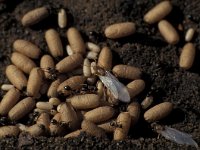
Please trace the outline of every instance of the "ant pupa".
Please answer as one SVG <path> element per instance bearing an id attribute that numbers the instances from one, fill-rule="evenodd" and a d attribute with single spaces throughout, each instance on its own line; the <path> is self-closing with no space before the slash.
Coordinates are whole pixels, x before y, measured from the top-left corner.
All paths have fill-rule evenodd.
<path id="1" fill-rule="evenodd" d="M 121 112 L 118 116 L 116 121 L 119 122 L 120 122 L 121 126 L 120 127 L 116 127 L 115 131 L 114 132 L 113 139 L 116 140 L 122 140 L 126 138 L 128 134 L 131 124 L 131 117 L 129 113 L 127 112 Z"/>
<path id="2" fill-rule="evenodd" d="M 104 122 L 112 118 L 115 114 L 115 109 L 113 107 L 109 106 L 101 106 L 103 107 L 98 107 L 89 111 L 84 114 L 84 117 L 85 119 L 94 123 L 99 123 Z"/>
<path id="3" fill-rule="evenodd" d="M 70 101 L 72 106 L 76 109 L 84 110 L 88 109 L 97 108 L 100 104 L 100 99 L 99 95 L 95 94 L 85 94 L 83 95 L 76 95 L 68 99 Z"/>
<path id="4" fill-rule="evenodd" d="M 106 133 L 105 132 L 102 128 L 99 127 L 95 124 L 94 123 L 87 120 L 83 120 L 81 124 L 81 126 L 82 130 L 86 132 L 88 134 L 98 137 L 105 137 Z"/>
<path id="5" fill-rule="evenodd" d="M 4 126 L 0 127 L 0 138 L 3 138 L 7 136 L 17 136 L 18 135 L 20 131 L 18 127 L 16 126 Z"/>
<path id="6" fill-rule="evenodd" d="M 81 133 L 82 132 L 84 131 L 82 129 L 78 129 L 80 130 L 77 130 L 67 134 L 67 135 L 64 136 L 64 138 L 71 138 L 78 137 Z"/>

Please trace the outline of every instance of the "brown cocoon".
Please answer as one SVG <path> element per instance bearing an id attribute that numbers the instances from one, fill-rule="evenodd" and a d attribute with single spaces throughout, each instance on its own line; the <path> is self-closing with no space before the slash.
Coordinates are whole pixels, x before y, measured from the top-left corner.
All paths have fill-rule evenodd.
<path id="1" fill-rule="evenodd" d="M 73 27 L 72 27 L 68 29 L 66 33 L 68 41 L 69 41 L 69 44 L 74 53 L 79 53 L 83 55 L 84 55 L 86 51 L 85 52 L 86 47 L 81 35 L 77 29 Z"/>
<path id="2" fill-rule="evenodd" d="M 36 64 L 32 61 L 34 60 L 32 60 L 26 56 L 22 54 L 17 52 L 13 52 L 11 56 L 11 62 L 15 65 L 21 70 L 25 73 L 28 74 L 30 73 L 32 69 L 36 67 Z"/>
<path id="3" fill-rule="evenodd" d="M 115 113 L 115 109 L 113 107 L 107 106 L 101 106 L 103 107 L 99 107 L 89 111 L 84 114 L 84 117 L 85 119 L 94 123 L 100 123 L 108 120 L 113 117 Z"/>
<path id="4" fill-rule="evenodd" d="M 52 82 L 50 86 L 49 87 L 47 94 L 47 96 L 51 98 L 52 97 L 57 97 L 58 95 L 57 90 L 59 86 L 63 81 L 63 78 L 58 77 L 58 79 Z"/>
<path id="5" fill-rule="evenodd" d="M 53 136 L 57 136 L 55 135 L 60 136 L 61 136 L 65 134 L 66 134 L 66 130 L 65 127 L 60 124 L 61 122 L 61 115 L 62 114 L 58 113 L 52 118 L 49 128 L 50 130 L 50 134 Z M 55 122 L 52 122 L 53 119 Z"/>
<path id="6" fill-rule="evenodd" d="M 40 68 L 36 67 L 37 68 L 33 68 L 30 73 L 27 85 L 27 96 L 36 97 L 37 97 L 37 96 L 39 93 L 43 79 L 44 74 L 43 73 L 43 72 Z"/>
<path id="7" fill-rule="evenodd" d="M 112 68 L 112 54 L 111 50 L 107 47 L 104 47 L 101 51 L 99 55 L 98 61 L 97 65 L 101 67 L 106 70 L 111 70 Z"/>
<path id="8" fill-rule="evenodd" d="M 35 24 L 39 22 L 45 18 L 48 17 L 49 13 L 47 8 L 45 7 L 39 7 L 41 8 L 37 8 L 26 13 L 23 17 L 21 21 L 23 26 L 30 26 Z"/>
<path id="9" fill-rule="evenodd" d="M 4 126 L 0 127 L 0 138 L 3 138 L 7 136 L 17 136 L 18 135 L 20 131 L 18 127 L 16 126 Z"/>
<path id="10" fill-rule="evenodd" d="M 158 23 L 158 27 L 161 34 L 166 41 L 168 43 L 173 45 L 178 43 L 180 39 L 178 34 L 175 28 L 166 20 L 162 20 Z"/>
<path id="11" fill-rule="evenodd" d="M 113 133 L 116 127 L 111 125 L 111 124 L 113 121 L 114 120 L 109 121 L 111 120 L 107 121 L 98 125 L 98 127 L 99 127 L 105 130 L 106 133 Z"/>
<path id="12" fill-rule="evenodd" d="M 61 73 L 66 73 L 70 71 L 71 71 L 79 66 L 83 63 L 83 59 L 82 55 L 78 54 L 74 54 L 66 57 L 56 64 L 56 70 Z"/>
<path id="13" fill-rule="evenodd" d="M 186 43 L 183 48 L 180 56 L 179 65 L 181 68 L 186 69 L 186 70 L 191 68 L 193 64 L 195 57 L 196 51 L 195 47 L 193 43 Z"/>
<path id="14" fill-rule="evenodd" d="M 8 115 L 11 120 L 18 120 L 22 118 L 30 112 L 35 106 L 35 101 L 34 99 L 30 97 L 27 97 L 25 98 L 20 101 L 9 111 Z"/>
<path id="15" fill-rule="evenodd" d="M 121 112 L 117 118 L 117 123 L 121 125 L 121 127 L 117 127 L 114 132 L 114 136 L 113 139 L 116 140 L 123 140 L 127 137 L 127 133 L 128 134 L 131 123 L 131 117 L 129 113 L 127 112 L 122 112 L 122 114 Z"/>
<path id="16" fill-rule="evenodd" d="M 50 111 L 52 108 L 53 110 L 53 105 L 51 103 L 42 101 L 38 101 L 36 104 L 36 108 L 43 110 Z"/>
<path id="17" fill-rule="evenodd" d="M 48 130 L 49 130 L 50 120 L 50 115 L 47 113 L 41 113 L 37 119 L 36 124 L 40 124 L 44 125 L 45 129 Z"/>
<path id="18" fill-rule="evenodd" d="M 77 109 L 89 109 L 98 107 L 100 104 L 100 97 L 98 95 L 94 94 L 86 94 L 82 95 L 77 95 L 70 98 L 69 100 L 74 108 Z"/>
<path id="19" fill-rule="evenodd" d="M 120 78 L 133 79 L 131 80 L 138 79 L 139 79 L 142 73 L 140 69 L 136 67 L 125 65 L 117 65 L 115 66 L 114 66 L 112 70 L 115 75 Z"/>
<path id="20" fill-rule="evenodd" d="M 107 27 L 106 28 L 104 32 L 106 37 L 111 39 L 115 39 L 125 37 L 133 34 L 134 32 L 135 34 L 136 26 L 135 28 L 135 23 L 131 22 L 121 22 L 123 23 L 119 23 L 113 24 Z"/>
<path id="21" fill-rule="evenodd" d="M 141 102 L 141 106 L 143 109 L 147 109 L 153 102 L 153 97 L 152 96 L 148 96 Z"/>
<path id="22" fill-rule="evenodd" d="M 44 55 L 41 57 L 40 64 L 40 69 L 41 67 L 44 71 L 44 74 L 46 79 L 52 79 L 52 76 L 53 74 L 49 72 L 49 69 L 53 69 L 51 70 L 55 69 L 55 64 L 53 58 L 49 55 Z"/>
<path id="23" fill-rule="evenodd" d="M 20 96 L 20 92 L 19 90 L 15 88 L 11 88 L 5 95 L 1 101 L 0 106 L 0 115 L 6 115 L 18 101 Z"/>
<path id="24" fill-rule="evenodd" d="M 42 136 L 45 132 L 45 127 L 41 124 L 35 124 L 27 128 L 26 132 L 27 132 L 31 135 L 35 137 L 40 136 Z"/>
<path id="25" fill-rule="evenodd" d="M 81 129 L 78 130 L 74 131 L 64 136 L 64 138 L 73 138 L 78 137 L 81 133 L 82 132 L 84 131 Z"/>
<path id="26" fill-rule="evenodd" d="M 132 102 L 132 103 L 128 105 L 127 111 L 128 111 L 131 117 L 131 126 L 133 126 L 137 123 L 140 116 L 140 104 L 136 102 Z"/>
<path id="27" fill-rule="evenodd" d="M 16 51 L 25 55 L 28 57 L 35 59 L 38 59 L 40 55 L 40 49 L 34 44 L 28 41 L 21 39 L 16 40 L 13 44 L 13 47 Z"/>
<path id="28" fill-rule="evenodd" d="M 147 12 L 144 17 L 144 21 L 150 24 L 151 24 L 155 23 L 159 21 L 169 14 L 170 13 L 172 9 L 172 5 L 170 1 L 166 0 L 168 1 L 163 1 L 159 3 Z"/>
<path id="29" fill-rule="evenodd" d="M 17 89 L 22 90 L 27 86 L 27 79 L 23 72 L 20 70 L 14 65 L 10 65 L 6 67 L 6 75 L 8 79 Z"/>
<path id="30" fill-rule="evenodd" d="M 173 108 L 173 104 L 169 102 L 164 102 L 162 103 L 161 103 L 151 108 L 144 113 L 144 119 L 148 122 L 155 122 L 160 120 L 164 118 L 169 115 Z"/>
<path id="31" fill-rule="evenodd" d="M 61 116 L 61 121 L 67 124 L 68 124 L 68 128 L 72 131 L 73 131 L 79 127 L 80 126 L 80 122 L 79 121 L 76 113 L 74 109 L 71 105 L 70 103 L 64 103 L 62 104 L 61 104 L 59 112 L 60 112 Z"/>
<path id="32" fill-rule="evenodd" d="M 128 84 L 127 85 L 128 91 L 131 98 L 135 97 L 137 95 L 145 89 L 145 82 L 141 79 L 137 79 L 133 81 Z"/>
<path id="33" fill-rule="evenodd" d="M 57 58 L 58 57 L 62 57 L 63 55 L 63 48 L 60 37 L 57 31 L 53 29 L 50 29 L 45 32 L 45 37 L 47 44 L 49 48 L 50 53 L 53 57 Z"/>
<path id="34" fill-rule="evenodd" d="M 105 135 L 105 131 L 104 130 L 93 123 L 89 121 L 85 120 L 83 120 L 81 126 L 82 130 L 89 134 L 93 136 L 100 137 L 104 137 Z"/>

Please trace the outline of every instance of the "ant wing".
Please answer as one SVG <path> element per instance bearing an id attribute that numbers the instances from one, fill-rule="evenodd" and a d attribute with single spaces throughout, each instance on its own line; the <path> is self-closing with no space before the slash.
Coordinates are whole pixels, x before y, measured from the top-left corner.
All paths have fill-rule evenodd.
<path id="1" fill-rule="evenodd" d="M 107 88 L 110 90 L 114 97 L 114 98 L 118 99 L 118 94 L 117 89 L 113 83 L 111 78 L 110 78 L 106 76 L 99 76 L 99 77 L 102 82 L 106 87 Z"/>
<path id="2" fill-rule="evenodd" d="M 165 129 L 163 131 L 159 131 L 161 132 L 159 133 L 167 139 L 175 142 L 179 144 L 193 145 L 194 146 L 197 148 L 198 148 L 198 144 L 193 140 L 191 135 L 180 131 L 173 128 L 172 128 L 165 126 Z"/>
<path id="3" fill-rule="evenodd" d="M 120 82 L 119 82 L 117 78 L 109 72 L 107 71 L 105 71 L 105 76 L 99 76 L 100 79 L 106 87 L 110 90 L 114 97 L 114 98 L 118 99 L 123 102 L 129 103 L 130 101 L 130 96 L 126 87 L 127 86 L 125 86 Z"/>

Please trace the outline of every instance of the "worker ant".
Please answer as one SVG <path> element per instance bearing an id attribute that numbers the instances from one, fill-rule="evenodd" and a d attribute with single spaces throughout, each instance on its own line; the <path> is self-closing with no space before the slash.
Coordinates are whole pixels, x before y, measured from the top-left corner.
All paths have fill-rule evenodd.
<path id="1" fill-rule="evenodd" d="M 48 79 L 52 80 L 56 80 L 58 78 L 59 72 L 57 70 L 53 68 L 48 67 L 46 68 L 42 68 L 43 71 L 49 73 Z"/>
<path id="2" fill-rule="evenodd" d="M 71 122 L 70 121 L 68 122 L 63 122 L 65 121 L 58 122 L 57 120 L 53 119 L 49 122 L 52 123 L 52 124 L 60 127 L 64 127 L 71 128 Z"/>
<path id="3" fill-rule="evenodd" d="M 110 124 L 110 126 L 118 128 L 122 128 L 122 124 L 117 122 L 118 121 L 111 121 Z"/>
<path id="4" fill-rule="evenodd" d="M 73 94 L 71 95 L 80 94 L 95 93 L 97 91 L 97 87 L 92 85 L 84 84 L 77 84 L 83 86 L 79 89 L 75 89 L 71 87 L 68 85 L 65 86 L 64 89 L 65 90 L 69 91 Z"/>

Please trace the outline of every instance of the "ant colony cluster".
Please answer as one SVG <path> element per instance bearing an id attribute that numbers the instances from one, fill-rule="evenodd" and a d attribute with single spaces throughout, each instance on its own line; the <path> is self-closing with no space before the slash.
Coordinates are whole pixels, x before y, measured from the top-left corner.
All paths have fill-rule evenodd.
<path id="1" fill-rule="evenodd" d="M 49 54 L 42 54 L 40 48 L 31 42 L 26 40 L 20 39 L 15 40 L 13 44 L 14 51 L 11 56 L 11 60 L 12 64 L 6 67 L 6 76 L 11 84 L 5 84 L 1 86 L 2 90 L 7 91 L 0 103 L 0 113 L 1 117 L 0 138 L 7 136 L 18 136 L 20 132 L 26 132 L 34 136 L 63 136 L 67 138 L 77 137 L 82 131 L 93 136 L 103 137 L 109 134 L 113 134 L 113 140 L 122 140 L 126 139 L 130 128 L 134 128 L 139 118 L 143 116 L 146 122 L 152 124 L 152 129 L 166 138 L 180 144 L 192 145 L 198 147 L 197 143 L 192 139 L 191 135 L 187 134 L 166 126 L 162 126 L 155 123 L 169 115 L 173 108 L 172 102 L 164 102 L 151 107 L 154 100 L 153 97 L 148 95 L 141 104 L 135 101 L 134 98 L 145 89 L 145 83 L 141 78 L 142 73 L 141 69 L 137 67 L 120 64 L 112 66 L 112 52 L 109 47 L 105 46 L 101 49 L 98 45 L 91 42 L 84 42 L 78 30 L 74 27 L 69 27 L 66 32 L 66 36 L 69 44 L 65 52 L 58 32 L 54 29 L 48 29 L 45 33 L 45 39 L 49 50 Z M 179 35 L 172 25 L 166 20 L 161 20 L 170 13 L 172 9 L 172 5 L 170 1 L 163 1 L 150 10 L 144 17 L 144 21 L 150 24 L 157 23 L 161 34 L 168 44 L 175 44 L 179 42 Z M 136 30 L 136 25 L 132 22 L 115 23 L 109 26 L 105 30 L 105 35 L 107 38 L 114 39 L 122 38 L 133 34 Z M 24 15 L 22 19 L 22 25 L 26 27 L 33 25 L 50 15 L 48 8 L 42 7 L 31 11 Z M 187 43 L 184 47 L 180 59 L 180 67 L 188 69 L 192 66 L 195 54 L 195 48 L 193 43 Z M 65 9 L 61 9 L 58 14 L 58 24 L 60 28 L 66 28 L 67 20 Z M 186 41 L 188 42 L 192 39 L 193 33 L 191 28 L 186 35 Z M 19 122 L 29 115 L 33 116 L 26 125 Z M 117 109 L 123 103 L 127 103 L 127 107 L 122 113 Z M 129 82 L 126 86 L 118 79 L 124 79 Z M 141 108 L 145 113 L 141 115 Z"/>

